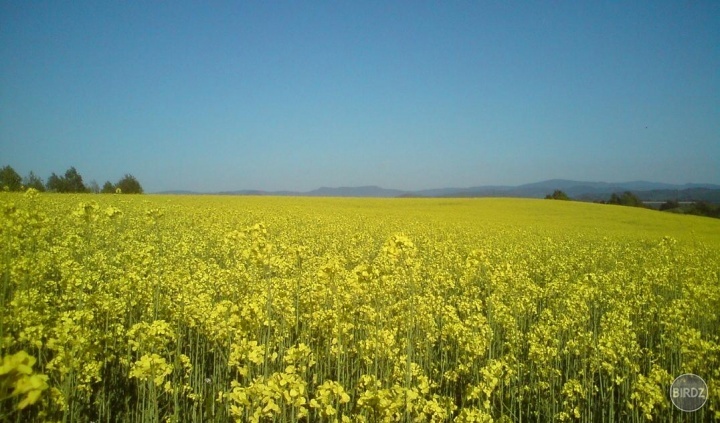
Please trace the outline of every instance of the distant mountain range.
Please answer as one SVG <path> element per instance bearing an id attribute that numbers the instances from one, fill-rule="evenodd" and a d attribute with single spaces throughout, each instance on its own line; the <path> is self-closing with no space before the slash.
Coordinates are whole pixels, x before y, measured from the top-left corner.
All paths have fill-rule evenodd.
<path id="1" fill-rule="evenodd" d="M 720 203 L 720 185 L 712 184 L 685 184 L 681 185 L 641 181 L 634 181 L 617 183 L 595 182 L 555 179 L 515 186 L 479 186 L 464 188 L 445 188 L 410 191 L 383 188 L 376 186 L 342 187 L 322 187 L 308 192 L 244 190 L 216 192 L 211 194 L 231 195 L 307 196 L 312 197 L 369 197 L 382 198 L 405 197 L 505 197 L 542 198 L 556 190 L 563 190 L 570 198 L 586 201 L 606 200 L 614 193 L 631 192 L 643 201 L 664 201 L 672 199 L 682 201 L 705 201 L 713 203 Z M 157 194 L 208 194 L 189 191 L 165 191 Z"/>

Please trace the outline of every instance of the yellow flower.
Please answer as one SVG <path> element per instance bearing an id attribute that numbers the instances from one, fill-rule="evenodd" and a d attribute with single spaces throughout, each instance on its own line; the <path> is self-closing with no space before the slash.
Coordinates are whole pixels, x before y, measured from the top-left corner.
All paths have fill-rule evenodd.
<path id="1" fill-rule="evenodd" d="M 12 355 L 4 356 L 0 368 L 0 399 L 16 397 L 26 395 L 19 403 L 18 401 L 16 408 L 21 410 L 37 402 L 43 391 L 48 388 L 47 380 L 49 376 L 41 374 L 34 374 L 32 368 L 36 362 L 35 358 L 29 355 L 25 351 L 21 351 Z M 6 390 L 12 388 L 12 392 L 3 392 Z"/>

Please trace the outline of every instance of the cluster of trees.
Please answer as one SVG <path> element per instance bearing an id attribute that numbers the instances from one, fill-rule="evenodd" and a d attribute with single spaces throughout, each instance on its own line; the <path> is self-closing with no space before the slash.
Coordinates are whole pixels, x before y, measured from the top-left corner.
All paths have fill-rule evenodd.
<path id="1" fill-rule="evenodd" d="M 565 201 L 570 200 L 570 198 L 564 191 L 560 190 L 556 190 L 551 194 L 546 195 L 545 199 L 563 200 Z"/>
<path id="2" fill-rule="evenodd" d="M 659 209 L 661 211 L 668 211 L 678 213 L 688 214 L 718 218 L 720 218 L 720 205 L 714 205 L 704 201 L 699 201 L 689 204 L 681 204 L 675 200 L 669 200 L 662 204 Z M 595 201 L 604 204 L 612 204 L 626 206 L 648 208 L 636 195 L 629 191 L 626 191 L 621 194 L 613 193 L 608 201 Z M 545 199 L 564 200 L 572 200 L 561 190 L 556 190 L 551 194 L 546 195 Z"/>
<path id="3" fill-rule="evenodd" d="M 610 198 L 605 204 L 611 204 L 627 206 L 634 207 L 646 207 L 643 203 L 636 195 L 629 191 L 626 191 L 620 195 L 613 193 Z"/>
<path id="4" fill-rule="evenodd" d="M 109 181 L 105 182 L 102 188 L 94 180 L 86 185 L 82 177 L 74 167 L 70 167 L 63 175 L 58 175 L 53 172 L 44 184 L 42 179 L 31 171 L 24 179 L 9 165 L 0 169 L 0 188 L 6 191 L 22 191 L 29 188 L 33 188 L 39 191 L 45 191 L 63 193 L 110 193 L 143 194 L 143 188 L 137 179 L 132 174 L 127 174 L 114 184 Z"/>
<path id="5" fill-rule="evenodd" d="M 664 211 L 676 209 L 680 207 L 680 203 L 676 200 L 668 200 L 660 206 L 659 210 Z"/>
<path id="6" fill-rule="evenodd" d="M 660 211 L 667 211 L 676 213 L 689 214 L 716 218 L 720 218 L 720 205 L 714 205 L 705 201 L 699 201 L 688 204 L 681 204 L 676 200 L 668 200 L 660 206 Z"/>
<path id="7" fill-rule="evenodd" d="M 608 201 L 597 201 L 598 203 L 607 204 L 612 204 L 636 207 L 646 207 L 643 203 L 636 195 L 629 191 L 626 191 L 621 194 L 613 193 Z M 572 200 L 563 190 L 556 190 L 551 194 L 546 195 L 545 199 L 564 200 Z"/>

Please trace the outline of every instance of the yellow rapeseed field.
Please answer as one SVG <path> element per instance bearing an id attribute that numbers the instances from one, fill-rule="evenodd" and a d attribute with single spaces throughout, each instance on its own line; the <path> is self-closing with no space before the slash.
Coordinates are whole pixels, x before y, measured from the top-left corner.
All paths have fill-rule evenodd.
<path id="1" fill-rule="evenodd" d="M 720 220 L 614 206 L 526 199 L 352 199 L 186 196 L 56 195 L 32 193 L 0 193 L 0 421 L 125 422 L 489 422 L 608 421 L 623 422 L 720 419 Z M 685 415 L 671 405 L 668 390 L 674 378 L 686 372 L 702 376 L 709 386 L 710 399 L 701 410 Z"/>

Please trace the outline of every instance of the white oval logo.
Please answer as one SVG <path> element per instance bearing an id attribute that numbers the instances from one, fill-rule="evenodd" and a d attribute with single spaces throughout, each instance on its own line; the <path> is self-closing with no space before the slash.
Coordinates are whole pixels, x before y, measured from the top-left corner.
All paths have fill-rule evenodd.
<path id="1" fill-rule="evenodd" d="M 700 377 L 694 374 L 684 374 L 677 377 L 670 386 L 670 397 L 673 404 L 679 409 L 686 412 L 693 412 L 703 407 L 708 397 L 708 389 L 704 380 Z"/>

